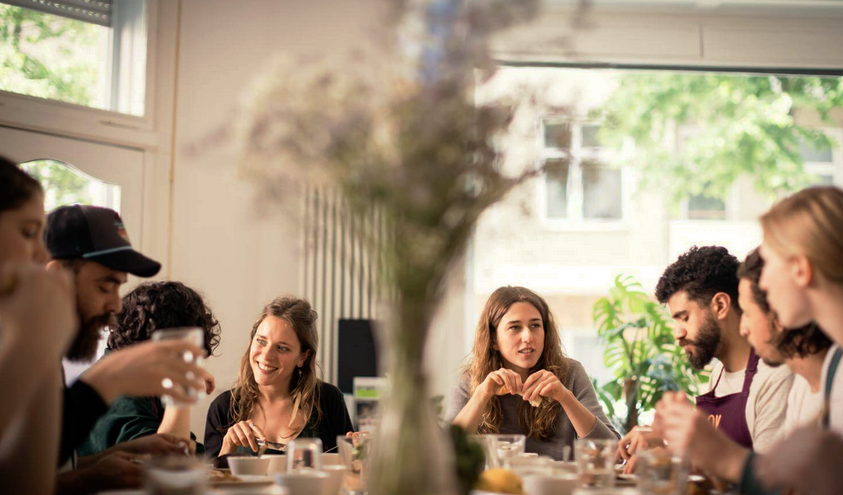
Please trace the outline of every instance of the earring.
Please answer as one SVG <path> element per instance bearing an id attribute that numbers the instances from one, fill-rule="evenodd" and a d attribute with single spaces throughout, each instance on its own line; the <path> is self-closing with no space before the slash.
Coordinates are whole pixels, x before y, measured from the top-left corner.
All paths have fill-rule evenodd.
<path id="1" fill-rule="evenodd" d="M 299 367 L 298 372 L 299 378 L 303 377 L 302 376 L 302 371 L 301 367 Z"/>

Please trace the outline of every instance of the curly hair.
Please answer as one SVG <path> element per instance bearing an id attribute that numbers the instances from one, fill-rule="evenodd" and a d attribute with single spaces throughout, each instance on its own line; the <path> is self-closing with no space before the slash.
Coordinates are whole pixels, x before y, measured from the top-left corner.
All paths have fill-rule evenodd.
<path id="1" fill-rule="evenodd" d="M 564 383 L 568 368 L 568 360 L 563 351 L 558 331 L 552 314 L 546 301 L 536 293 L 524 287 L 507 286 L 496 289 L 487 301 L 477 325 L 471 361 L 464 371 L 469 379 L 470 393 L 471 395 L 490 373 L 503 367 L 503 358 L 499 350 L 495 349 L 497 330 L 499 324 L 512 305 L 518 302 L 525 302 L 534 306 L 540 314 L 545 332 L 544 341 L 544 348 L 538 362 L 530 371 L 547 370 L 556 375 L 560 382 Z M 561 411 L 561 406 L 557 401 L 542 397 L 541 405 L 536 408 L 523 401 L 519 406 L 518 418 L 519 426 L 531 438 L 546 440 L 554 436 L 557 418 Z M 498 433 L 503 420 L 500 398 L 494 395 L 483 414 L 478 430 L 483 433 Z"/>
<path id="2" fill-rule="evenodd" d="M 164 282 L 150 282 L 139 285 L 122 299 L 122 310 L 117 316 L 117 323 L 109 332 L 107 346 L 109 350 L 117 350 L 150 339 L 153 332 L 160 329 L 183 327 L 198 327 L 204 329 L 205 339 L 204 345 L 210 356 L 219 344 L 221 331 L 219 323 L 201 296 L 194 290 L 179 282 L 168 281 Z"/>
<path id="3" fill-rule="evenodd" d="M 812 323 L 805 326 L 793 329 L 787 329 L 778 333 L 773 342 L 778 350 L 785 358 L 804 357 L 817 354 L 831 346 L 832 342 L 816 324 Z M 738 272 L 738 278 L 750 281 L 753 298 L 755 302 L 764 313 L 770 316 L 771 324 L 775 324 L 777 317 L 769 304 L 766 293 L 759 285 L 759 281 L 764 265 L 764 261 L 759 252 L 758 247 L 748 254 L 746 259 L 740 266 Z"/>
<path id="4" fill-rule="evenodd" d="M 318 348 L 318 333 L 316 327 L 317 313 L 307 300 L 293 297 L 278 297 L 265 306 L 255 322 L 251 331 L 248 345 L 241 359 L 239 371 L 235 384 L 231 391 L 229 414 L 232 419 L 231 423 L 219 431 L 223 431 L 237 423 L 251 418 L 255 409 L 260 407 L 261 393 L 255 380 L 250 361 L 250 349 L 256 333 L 262 322 L 269 316 L 286 320 L 294 330 L 301 344 L 301 353 L 309 352 L 299 375 L 294 373 L 290 385 L 290 393 L 294 396 L 301 394 L 299 410 L 303 415 L 305 426 L 309 424 L 311 416 L 315 413 L 317 423 L 321 420 L 322 412 L 319 406 L 319 399 L 321 383 L 317 375 L 316 355 Z M 295 432 L 294 436 L 301 432 Z"/>
<path id="5" fill-rule="evenodd" d="M 661 304 L 665 304 L 674 295 L 683 291 L 687 293 L 688 298 L 706 307 L 717 293 L 724 293 L 730 296 L 732 306 L 738 314 L 742 314 L 738 302 L 738 289 L 739 283 L 737 272 L 740 262 L 735 256 L 730 254 L 725 247 L 715 246 L 698 247 L 694 246 L 682 255 L 665 270 L 657 284 L 655 292 L 656 298 Z"/>
<path id="6" fill-rule="evenodd" d="M 39 182 L 20 168 L 12 161 L 4 156 L 0 156 L 0 213 L 10 210 L 16 209 L 20 207 L 36 194 L 40 193 L 43 194 L 43 190 Z"/>

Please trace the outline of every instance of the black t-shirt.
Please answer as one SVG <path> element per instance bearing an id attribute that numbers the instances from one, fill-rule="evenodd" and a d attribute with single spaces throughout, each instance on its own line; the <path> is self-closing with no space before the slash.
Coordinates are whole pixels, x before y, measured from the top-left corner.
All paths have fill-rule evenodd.
<path id="1" fill-rule="evenodd" d="M 321 412 L 321 418 L 317 417 L 315 409 L 303 431 L 299 434 L 298 438 L 320 438 L 324 450 L 331 450 L 336 448 L 336 437 L 354 431 L 342 392 L 333 385 L 320 381 L 316 384 L 319 397 L 319 405 Z M 217 457 L 220 453 L 224 437 L 232 422 L 230 416 L 231 391 L 229 390 L 218 396 L 212 403 L 209 409 L 206 422 L 204 442 L 206 455 L 212 457 Z"/>

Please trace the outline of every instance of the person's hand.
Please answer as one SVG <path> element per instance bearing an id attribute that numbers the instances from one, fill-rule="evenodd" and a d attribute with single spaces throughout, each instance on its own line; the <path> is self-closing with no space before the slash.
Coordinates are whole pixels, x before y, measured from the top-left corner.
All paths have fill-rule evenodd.
<path id="1" fill-rule="evenodd" d="M 78 378 L 96 390 L 109 404 L 116 396 L 123 395 L 138 397 L 170 395 L 177 401 L 192 402 L 197 399 L 187 394 L 186 389 L 206 390 L 205 380 L 212 375 L 201 367 L 193 363 L 185 362 L 184 355 L 191 352 L 195 356 L 202 356 L 205 351 L 184 340 L 171 340 L 169 341 L 147 341 L 108 354 L 94 364 Z"/>
<path id="2" fill-rule="evenodd" d="M 843 440 L 838 433 L 812 428 L 805 428 L 794 431 L 784 440 L 778 443 L 765 455 L 755 459 L 757 479 L 769 487 L 780 487 L 804 494 L 821 495 L 838 495 L 843 493 L 843 472 L 840 468 L 840 461 L 843 457 Z"/>
<path id="3" fill-rule="evenodd" d="M 78 322 L 73 285 L 69 273 L 58 267 L 45 268 L 34 264 L 21 264 L 19 265 L 4 265 L 0 270 L 0 283 L 7 286 L 0 296 L 0 314 L 2 314 L 4 337 L 15 344 L 37 351 L 39 358 L 44 357 L 44 363 L 58 363 L 74 338 L 78 328 Z"/>
<path id="4" fill-rule="evenodd" d="M 258 451 L 257 438 L 266 439 L 267 437 L 261 428 L 250 420 L 246 420 L 235 424 L 228 429 L 224 438 L 220 454 L 221 455 L 233 452 L 239 446 L 250 448 L 253 451 Z"/>
<path id="5" fill-rule="evenodd" d="M 138 456 L 127 452 L 114 452 L 107 455 L 91 466 L 79 471 L 79 475 L 83 477 L 84 481 L 82 485 L 95 492 L 106 490 L 133 488 L 140 487 L 142 479 L 142 465 L 138 462 Z"/>
<path id="6" fill-rule="evenodd" d="M 653 429 L 649 427 L 640 427 L 636 426 L 625 435 L 622 438 L 619 442 L 618 449 L 616 455 L 616 461 L 624 460 L 626 463 L 624 470 L 625 474 L 630 474 L 634 472 L 637 459 L 633 459 L 639 450 L 649 448 L 652 443 L 662 444 L 653 432 Z"/>
<path id="7" fill-rule="evenodd" d="M 715 429 L 705 416 L 687 401 L 685 395 L 681 393 L 666 393 L 656 406 L 657 413 L 661 420 L 661 430 L 670 449 L 673 453 L 681 457 L 691 454 L 691 450 L 695 448 L 700 452 L 706 449 L 698 449 L 714 435 Z M 696 460 L 692 454 L 692 460 Z"/>
<path id="8" fill-rule="evenodd" d="M 148 454 L 155 457 L 160 456 L 176 454 L 194 455 L 195 451 L 195 442 L 189 439 L 182 438 L 168 433 L 156 433 L 158 434 L 147 435 L 128 441 L 119 443 L 112 447 L 115 451 L 119 451 L 137 455 Z"/>
<path id="9" fill-rule="evenodd" d="M 676 455 L 686 458 L 712 476 L 734 483 L 739 481 L 741 470 L 749 451 L 729 439 L 725 434 L 714 427 L 705 415 L 688 402 L 686 395 L 682 393 L 666 393 L 656 406 L 657 413 L 660 423 L 660 429 L 669 449 Z"/>
<path id="10" fill-rule="evenodd" d="M 549 397 L 561 403 L 567 390 L 555 374 L 547 370 L 539 370 L 529 376 L 523 385 L 522 393 L 523 400 L 532 402 L 541 397 Z"/>
<path id="11" fill-rule="evenodd" d="M 520 375 L 511 370 L 502 367 L 501 369 L 491 372 L 482 383 L 478 387 L 477 391 L 481 393 L 486 398 L 490 398 L 496 395 L 517 394 L 521 394 L 523 385 Z"/>
<path id="12" fill-rule="evenodd" d="M 205 385 L 206 395 L 211 395 L 215 389 L 215 379 L 213 375 L 209 374 L 205 377 Z"/>

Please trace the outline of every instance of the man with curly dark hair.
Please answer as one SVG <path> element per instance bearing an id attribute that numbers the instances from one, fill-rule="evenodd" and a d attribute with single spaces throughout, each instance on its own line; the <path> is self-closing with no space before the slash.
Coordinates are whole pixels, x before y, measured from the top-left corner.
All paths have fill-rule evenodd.
<path id="1" fill-rule="evenodd" d="M 665 270 L 656 287 L 656 296 L 660 303 L 667 304 L 674 323 L 674 336 L 685 351 L 692 365 L 700 370 L 716 358 L 717 362 L 712 369 L 709 391 L 696 398 L 697 407 L 708 415 L 709 420 L 735 442 L 747 448 L 763 451 L 779 439 L 786 414 L 786 400 L 792 381 L 792 373 L 786 368 L 773 368 L 762 362 L 740 330 L 741 314 L 739 299 L 738 259 L 725 248 L 718 246 L 694 247 L 683 254 Z"/>
<path id="2" fill-rule="evenodd" d="M 191 288 L 179 282 L 145 282 L 122 298 L 122 309 L 109 331 L 106 352 L 116 351 L 151 339 L 152 333 L 161 329 L 188 327 L 202 328 L 204 334 L 204 346 L 209 357 L 219 344 L 221 328 L 212 311 L 207 305 L 201 295 Z M 171 434 L 181 438 L 196 438 L 190 430 L 190 409 L 176 406 L 164 407 L 160 397 L 124 397 L 115 400 L 109 410 L 96 424 L 87 440 L 78 450 L 81 455 L 93 455 L 119 443 L 158 433 Z M 208 380 L 206 390 L 209 395 L 214 389 L 214 380 Z M 199 444 L 196 451 L 201 453 L 205 450 Z"/>
<path id="3" fill-rule="evenodd" d="M 666 305 L 674 322 L 674 336 L 695 368 L 703 369 L 715 359 L 708 391 L 696 398 L 697 408 L 705 413 L 709 421 L 733 441 L 746 448 L 762 451 L 770 447 L 780 438 L 786 415 L 787 398 L 793 379 L 792 373 L 785 367 L 774 368 L 762 362 L 740 330 L 742 312 L 739 303 L 738 259 L 725 248 L 718 246 L 694 247 L 681 255 L 664 272 L 656 286 L 655 295 L 659 302 Z M 619 454 L 629 460 L 640 447 L 649 443 L 634 429 L 620 441 Z M 635 460 L 629 464 L 634 470 Z"/>

